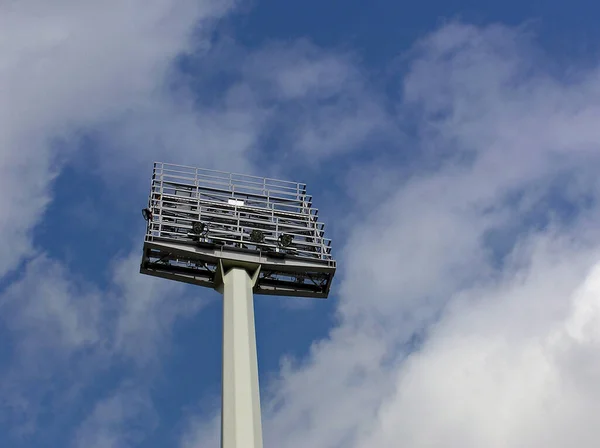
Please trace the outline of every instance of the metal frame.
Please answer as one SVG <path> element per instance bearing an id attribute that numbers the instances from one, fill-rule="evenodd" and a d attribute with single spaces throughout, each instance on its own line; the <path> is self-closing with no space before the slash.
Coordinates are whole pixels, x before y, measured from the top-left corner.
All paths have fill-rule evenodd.
<path id="1" fill-rule="evenodd" d="M 219 261 L 234 266 L 261 266 L 260 275 L 254 287 L 254 293 L 263 294 L 323 298 L 328 296 L 337 265 L 331 254 L 331 240 L 324 237 L 324 224 L 318 220 L 318 210 L 312 207 L 312 197 L 307 192 L 305 184 L 157 162 L 154 166 L 148 208 L 151 212 L 146 234 L 141 269 L 142 273 L 189 283 L 216 288 L 221 280 L 219 274 Z M 199 234 L 193 233 L 193 224 L 198 222 L 207 224 L 207 233 Z M 278 242 L 282 235 L 290 235 L 294 238 L 288 247 L 284 247 Z M 253 230 L 259 230 L 265 239 L 261 242 L 253 242 L 250 236 Z"/>

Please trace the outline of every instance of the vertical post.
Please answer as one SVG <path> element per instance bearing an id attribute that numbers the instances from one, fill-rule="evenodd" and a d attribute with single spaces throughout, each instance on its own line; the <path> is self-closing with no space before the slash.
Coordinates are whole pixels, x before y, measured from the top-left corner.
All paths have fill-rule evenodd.
<path id="1" fill-rule="evenodd" d="M 262 431 L 254 315 L 253 293 L 252 289 L 258 275 L 258 269 L 253 279 L 244 268 L 235 267 L 226 272 L 222 271 L 223 305 L 223 337 L 221 443 L 221 448 L 262 448 Z"/>

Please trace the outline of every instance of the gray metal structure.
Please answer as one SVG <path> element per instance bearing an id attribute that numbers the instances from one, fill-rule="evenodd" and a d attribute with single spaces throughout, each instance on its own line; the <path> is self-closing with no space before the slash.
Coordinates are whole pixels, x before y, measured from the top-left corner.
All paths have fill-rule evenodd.
<path id="1" fill-rule="evenodd" d="M 336 267 L 331 251 L 331 241 L 324 237 L 324 228 L 304 184 L 155 162 L 148 206 L 143 211 L 147 226 L 140 273 L 216 289 L 223 294 L 223 330 L 221 448 L 263 448 L 254 316 L 253 293 L 262 294 L 324 298 L 328 296 Z"/>
<path id="2" fill-rule="evenodd" d="M 259 294 L 324 298 L 328 296 L 336 265 L 331 253 L 331 240 L 324 237 L 324 224 L 318 220 L 318 210 L 312 206 L 312 197 L 307 193 L 306 184 L 155 162 L 148 208 L 153 215 L 148 224 L 141 267 L 141 273 L 208 287 L 216 288 L 221 280 L 218 266 L 220 260 L 227 265 L 261 265 L 261 270 L 253 292 Z M 201 223 L 207 227 L 199 234 L 193 232 L 194 223 Z M 264 241 L 252 241 L 253 231 L 261 231 Z M 292 238 L 290 245 L 282 248 L 281 241 L 285 234 Z"/>

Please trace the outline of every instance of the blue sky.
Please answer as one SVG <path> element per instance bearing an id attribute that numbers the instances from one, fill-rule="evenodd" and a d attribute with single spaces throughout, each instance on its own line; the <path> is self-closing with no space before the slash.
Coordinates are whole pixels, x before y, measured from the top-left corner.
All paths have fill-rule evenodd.
<path id="1" fill-rule="evenodd" d="M 165 0 L 97 3 L 31 1 L 0 5 L 0 87 L 0 184 L 4 214 L 0 219 L 0 404 L 0 447 L 192 447 L 217 446 L 220 399 L 221 304 L 217 292 L 138 275 L 144 227 L 140 211 L 146 202 L 154 160 L 306 181 L 334 242 L 339 269 L 329 301 L 259 297 L 254 301 L 266 446 L 301 447 L 594 447 L 600 437 L 596 419 L 600 392 L 597 384 L 600 313 L 598 206 L 600 75 L 596 5 L 589 1 L 557 2 L 426 1 L 412 4 L 385 1 L 307 2 L 181 0 L 176 6 Z"/>

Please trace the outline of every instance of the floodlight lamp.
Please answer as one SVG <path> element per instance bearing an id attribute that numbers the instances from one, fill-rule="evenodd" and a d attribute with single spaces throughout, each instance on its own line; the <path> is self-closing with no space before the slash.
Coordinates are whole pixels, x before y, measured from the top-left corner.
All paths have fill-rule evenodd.
<path id="1" fill-rule="evenodd" d="M 250 234 L 250 240 L 251 242 L 259 244 L 259 243 L 263 243 L 265 237 L 263 232 L 257 229 L 253 229 Z"/>
<path id="2" fill-rule="evenodd" d="M 146 208 L 142 209 L 142 214 L 143 218 L 147 221 L 151 221 L 152 219 L 152 213 L 150 209 L 149 208 Z"/>
<path id="3" fill-rule="evenodd" d="M 194 222 L 192 225 L 192 233 L 198 235 L 206 235 L 208 232 L 208 227 L 205 223 L 201 222 Z"/>
<path id="4" fill-rule="evenodd" d="M 293 240 L 293 235 L 285 234 L 281 234 L 278 239 L 278 242 L 281 247 L 286 247 L 290 246 Z"/>

